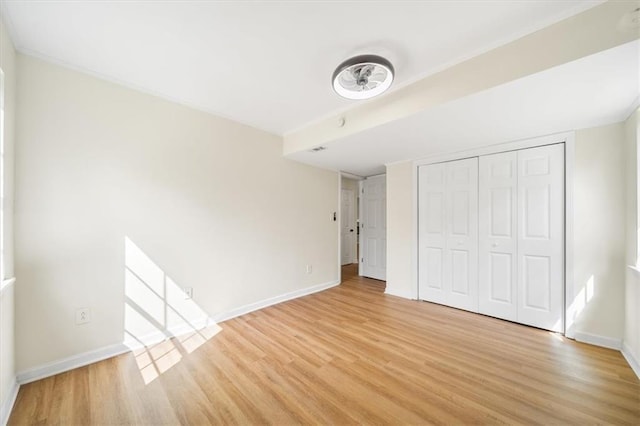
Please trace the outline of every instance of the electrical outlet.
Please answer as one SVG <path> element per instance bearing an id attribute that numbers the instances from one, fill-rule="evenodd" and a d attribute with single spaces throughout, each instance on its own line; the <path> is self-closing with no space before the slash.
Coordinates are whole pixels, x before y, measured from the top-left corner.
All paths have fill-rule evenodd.
<path id="1" fill-rule="evenodd" d="M 192 299 L 193 295 L 193 288 L 189 287 L 185 287 L 187 288 L 183 288 L 184 295 L 185 300 Z"/>
<path id="2" fill-rule="evenodd" d="M 78 308 L 76 311 L 76 325 L 79 325 L 89 323 L 91 320 L 91 312 L 90 308 Z"/>
<path id="3" fill-rule="evenodd" d="M 312 272 L 312 265 L 306 265 L 306 272 L 307 274 L 311 274 Z"/>

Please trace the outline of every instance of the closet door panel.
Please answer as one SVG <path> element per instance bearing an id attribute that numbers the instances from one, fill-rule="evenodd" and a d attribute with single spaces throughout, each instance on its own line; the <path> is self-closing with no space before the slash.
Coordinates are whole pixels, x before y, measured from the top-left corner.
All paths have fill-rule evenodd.
<path id="1" fill-rule="evenodd" d="M 419 299 L 446 304 L 446 294 L 449 290 L 449 257 L 446 252 L 446 184 L 445 167 L 442 163 L 419 167 L 419 285 Z"/>
<path id="2" fill-rule="evenodd" d="M 447 304 L 454 307 L 477 312 L 478 308 L 478 185 L 478 158 L 470 158 L 446 163 L 447 210 L 448 229 L 447 238 L 451 283 L 450 290 L 447 295 Z"/>
<path id="3" fill-rule="evenodd" d="M 507 152 L 480 157 L 479 162 L 479 313 L 513 321 L 517 321 L 517 255 L 517 152 Z"/>
<path id="4" fill-rule="evenodd" d="M 518 322 L 558 332 L 563 331 L 564 325 L 563 311 L 564 275 L 564 145 L 558 144 L 518 151 L 518 210 L 520 221 L 518 228 Z"/>
<path id="5" fill-rule="evenodd" d="M 477 157 L 453 162 L 421 166 L 419 172 L 419 298 L 425 300 L 477 312 Z"/>

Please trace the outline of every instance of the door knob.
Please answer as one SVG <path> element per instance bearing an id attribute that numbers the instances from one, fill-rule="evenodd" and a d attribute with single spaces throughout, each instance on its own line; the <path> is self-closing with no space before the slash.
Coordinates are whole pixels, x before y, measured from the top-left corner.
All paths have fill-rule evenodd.
<path id="1" fill-rule="evenodd" d="M 350 229 L 350 232 L 354 232 L 354 229 Z"/>

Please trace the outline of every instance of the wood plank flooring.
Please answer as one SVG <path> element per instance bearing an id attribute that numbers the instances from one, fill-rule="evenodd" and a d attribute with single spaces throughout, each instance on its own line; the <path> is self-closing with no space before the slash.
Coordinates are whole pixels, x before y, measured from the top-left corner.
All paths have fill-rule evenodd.
<path id="1" fill-rule="evenodd" d="M 385 283 L 354 276 L 355 264 L 344 268 L 343 283 L 333 289 L 267 308 L 220 324 L 221 331 L 176 338 L 146 349 L 123 355 L 22 386 L 8 424 L 106 425 L 111 424 L 192 424 L 472 424 L 640 424 L 640 383 L 619 352 L 578 343 L 548 332 L 429 303 L 410 301 L 383 294 Z"/>

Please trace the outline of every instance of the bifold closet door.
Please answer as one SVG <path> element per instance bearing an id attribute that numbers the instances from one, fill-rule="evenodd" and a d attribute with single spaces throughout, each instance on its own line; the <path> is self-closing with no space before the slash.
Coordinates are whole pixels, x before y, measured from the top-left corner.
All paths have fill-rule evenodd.
<path id="1" fill-rule="evenodd" d="M 518 167 L 517 152 L 513 151 L 480 157 L 479 162 L 479 312 L 488 315 L 517 322 L 517 223 L 518 219 L 517 200 Z"/>
<path id="2" fill-rule="evenodd" d="M 476 312 L 478 308 L 478 231 L 477 227 L 478 201 L 478 158 L 468 159 L 423 166 L 419 167 L 419 299 L 426 300 Z"/>
<path id="3" fill-rule="evenodd" d="M 563 331 L 564 323 L 563 313 L 564 269 L 564 144 L 557 144 L 518 151 L 518 245 L 517 322 L 559 332 Z"/>
<path id="4" fill-rule="evenodd" d="M 479 312 L 488 315 L 554 331 L 563 331 L 564 255 L 564 145 L 558 144 L 479 157 Z"/>

